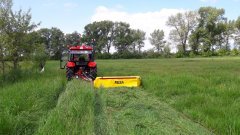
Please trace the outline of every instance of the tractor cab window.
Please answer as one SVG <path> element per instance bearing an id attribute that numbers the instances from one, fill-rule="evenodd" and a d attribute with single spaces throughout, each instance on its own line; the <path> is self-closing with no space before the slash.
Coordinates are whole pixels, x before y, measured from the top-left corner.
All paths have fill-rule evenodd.
<path id="1" fill-rule="evenodd" d="M 70 56 L 70 60 L 73 61 L 80 61 L 84 62 L 85 61 L 89 61 L 90 59 L 90 58 L 89 54 L 71 54 Z"/>

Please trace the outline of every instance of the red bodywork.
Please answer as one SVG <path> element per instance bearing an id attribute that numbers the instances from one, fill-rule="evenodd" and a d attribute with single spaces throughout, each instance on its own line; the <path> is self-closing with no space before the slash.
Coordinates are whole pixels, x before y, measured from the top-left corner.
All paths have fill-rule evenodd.
<path id="1" fill-rule="evenodd" d="M 92 68 L 95 67 L 96 67 L 96 62 L 91 62 L 91 60 L 88 64 L 88 66 Z"/>
<path id="2" fill-rule="evenodd" d="M 67 62 L 67 66 L 68 68 L 72 68 L 75 67 L 75 63 L 73 62 Z"/>

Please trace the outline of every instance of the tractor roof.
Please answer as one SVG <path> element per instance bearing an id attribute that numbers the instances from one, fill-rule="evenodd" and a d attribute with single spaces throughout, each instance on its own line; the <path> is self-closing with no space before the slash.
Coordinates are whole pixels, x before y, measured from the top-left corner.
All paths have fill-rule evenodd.
<path id="1" fill-rule="evenodd" d="M 92 50 L 94 49 L 90 46 L 84 45 L 79 46 L 81 45 L 76 45 L 78 46 L 73 46 L 69 47 L 69 50 Z"/>

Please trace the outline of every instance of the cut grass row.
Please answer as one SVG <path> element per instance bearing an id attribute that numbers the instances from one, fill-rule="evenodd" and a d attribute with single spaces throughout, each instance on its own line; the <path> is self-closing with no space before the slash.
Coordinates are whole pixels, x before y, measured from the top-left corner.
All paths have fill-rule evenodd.
<path id="1" fill-rule="evenodd" d="M 48 62 L 45 73 L 41 74 L 28 71 L 22 74 L 23 79 L 14 83 L 10 82 L 5 82 L 1 85 L 0 96 L 0 134 L 33 134 L 37 130 L 39 125 L 39 121 L 43 116 L 47 115 L 48 111 L 55 107 L 58 99 L 59 94 L 65 89 L 65 83 L 66 83 L 64 75 L 60 73 L 58 69 L 55 65 L 55 62 Z"/>
<path id="2" fill-rule="evenodd" d="M 108 118 L 108 123 L 110 123 L 113 134 L 135 134 L 140 135 L 140 134 L 144 135 L 149 134 L 170 134 L 168 135 L 179 134 L 211 134 L 210 132 L 200 125 L 193 122 L 166 104 L 159 101 L 156 97 L 151 94 L 146 93 L 143 89 L 126 89 L 120 88 L 122 89 L 116 89 L 110 90 L 106 92 L 106 110 Z"/>
<path id="3" fill-rule="evenodd" d="M 85 82 L 77 80 L 73 80 L 67 84 L 65 92 L 60 95 L 58 102 L 56 108 L 55 108 L 50 112 L 48 116 L 43 119 L 42 120 L 41 125 L 38 130 L 36 134 L 52 134 L 50 135 L 68 134 L 77 135 L 82 134 L 86 135 L 94 133 L 94 93 L 90 85 Z"/>
<path id="4" fill-rule="evenodd" d="M 57 105 L 42 122 L 37 134 L 84 134 L 88 135 L 95 134 L 101 135 L 112 134 L 145 134 L 143 135 L 152 134 L 210 134 L 210 132 L 200 125 L 193 122 L 184 116 L 172 109 L 167 105 L 159 101 L 153 96 L 144 92 L 142 89 L 134 89 L 124 88 L 104 90 L 104 89 L 94 90 L 90 83 L 77 80 L 73 80 L 67 84 L 65 92 L 61 94 Z"/>

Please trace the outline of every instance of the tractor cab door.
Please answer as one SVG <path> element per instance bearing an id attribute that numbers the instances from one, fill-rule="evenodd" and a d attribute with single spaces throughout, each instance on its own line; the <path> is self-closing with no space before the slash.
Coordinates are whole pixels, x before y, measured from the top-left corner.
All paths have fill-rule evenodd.
<path id="1" fill-rule="evenodd" d="M 69 56 L 69 52 L 67 51 L 63 51 L 61 55 L 60 64 L 60 69 L 64 69 L 66 65 L 67 61 L 68 63 Z"/>

